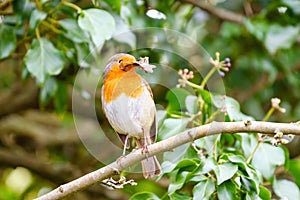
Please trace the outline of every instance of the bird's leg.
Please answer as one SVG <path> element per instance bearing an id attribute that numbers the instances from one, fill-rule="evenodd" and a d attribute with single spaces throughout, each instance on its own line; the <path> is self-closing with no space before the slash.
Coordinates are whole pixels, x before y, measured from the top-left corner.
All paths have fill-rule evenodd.
<path id="1" fill-rule="evenodd" d="M 129 135 L 127 134 L 124 141 L 124 146 L 122 155 L 117 159 L 117 163 L 120 163 L 120 160 L 126 156 L 126 150 L 129 137 Z"/>
<path id="2" fill-rule="evenodd" d="M 144 141 L 142 147 L 142 154 L 146 154 L 147 158 L 148 156 L 147 155 L 149 151 L 148 151 L 147 136 L 145 134 L 144 129 L 142 129 L 143 131 L 143 136 L 145 137 L 141 138 L 145 140 Z"/>
<path id="3" fill-rule="evenodd" d="M 122 155 L 124 158 L 126 154 L 126 150 L 128 141 L 129 135 L 127 134 L 125 139 L 123 151 Z"/>

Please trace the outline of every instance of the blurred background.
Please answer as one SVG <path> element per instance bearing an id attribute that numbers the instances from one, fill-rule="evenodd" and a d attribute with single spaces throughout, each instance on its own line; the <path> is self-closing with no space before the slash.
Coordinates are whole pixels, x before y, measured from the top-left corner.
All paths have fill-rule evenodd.
<path id="1" fill-rule="evenodd" d="M 221 92 L 237 100 L 243 112 L 257 120 L 262 120 L 271 105 L 270 99 L 276 97 L 281 99 L 281 106 L 286 109 L 285 113 L 275 112 L 268 121 L 293 122 L 300 120 L 300 1 L 294 0 L 182 0 L 178 1 L 170 0 L 163 1 L 129 0 L 122 1 L 114 0 L 80 0 L 76 1 L 56 0 L 0 0 L 0 200 L 31 199 L 62 184 L 101 167 L 120 155 L 121 149 L 102 152 L 108 144 L 107 139 L 117 147 L 121 146 L 105 118 L 101 109 L 100 94 L 103 69 L 108 58 L 118 52 L 129 52 L 137 57 L 150 56 L 150 62 L 167 68 L 144 77 L 151 83 L 155 101 L 162 110 L 168 106 L 167 92 L 178 84 L 177 70 L 186 68 L 195 71 L 194 83 L 199 84 L 208 69 L 210 56 L 215 57 L 215 52 L 220 52 L 222 60 L 230 57 L 231 67 L 224 77 L 217 79 L 222 85 Z M 129 174 L 128 176 L 138 181 L 138 186 L 126 187 L 122 190 L 111 190 L 102 185 L 97 185 L 76 194 L 69 199 L 127 199 L 133 194 L 139 191 L 151 191 L 163 196 L 168 186 L 168 181 L 163 179 L 159 183 L 149 180 L 144 180 L 140 174 Z M 290 158 L 300 160 L 300 139 L 296 136 L 288 146 Z M 103 13 L 94 13 L 91 8 L 100 8 Z M 89 136 L 90 134 L 99 132 L 99 126 L 101 134 Z"/>

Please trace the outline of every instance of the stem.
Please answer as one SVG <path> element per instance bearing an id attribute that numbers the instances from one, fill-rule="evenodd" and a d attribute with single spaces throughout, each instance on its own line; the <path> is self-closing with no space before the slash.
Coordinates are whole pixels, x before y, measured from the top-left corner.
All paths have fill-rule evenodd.
<path id="1" fill-rule="evenodd" d="M 63 0 L 62 1 L 61 3 L 66 6 L 70 7 L 74 9 L 78 12 L 81 12 L 82 9 L 78 6 L 70 2 Z"/>
<path id="2" fill-rule="evenodd" d="M 213 121 L 215 116 L 220 113 L 220 109 L 217 110 L 213 113 L 212 114 L 205 122 L 205 124 L 210 123 Z"/>
<path id="3" fill-rule="evenodd" d="M 40 33 L 38 28 L 36 28 L 35 31 L 37 39 L 40 39 Z"/>
<path id="4" fill-rule="evenodd" d="M 248 165 L 250 163 L 253 158 L 253 157 L 259 146 L 262 142 L 262 140 L 258 140 L 258 141 L 254 149 L 251 153 L 246 162 Z"/>
<path id="5" fill-rule="evenodd" d="M 254 149 L 251 153 L 246 162 L 248 163 L 246 164 L 249 164 L 253 158 L 253 157 L 259 146 L 262 142 L 264 140 L 262 140 L 258 138 L 258 141 Z M 274 107 L 271 107 L 265 116 L 262 120 L 263 122 L 264 120 L 264 122 L 268 120 L 275 110 Z"/>
<path id="6" fill-rule="evenodd" d="M 275 110 L 275 108 L 273 107 L 271 107 L 265 116 L 262 120 L 263 121 L 267 121 L 273 113 Z"/>
<path id="7" fill-rule="evenodd" d="M 216 67 L 213 67 L 208 73 L 203 80 L 200 86 L 202 89 L 203 89 L 209 79 L 216 70 Z"/>
<path id="8" fill-rule="evenodd" d="M 200 86 L 191 82 L 184 78 L 183 79 L 185 80 L 186 84 L 194 88 L 198 89 L 203 90 L 203 87 Z"/>
<path id="9" fill-rule="evenodd" d="M 46 26 L 54 32 L 54 33 L 59 34 L 61 33 L 61 30 L 58 29 L 48 22 L 46 21 L 41 21 L 42 24 Z"/>
<path id="10" fill-rule="evenodd" d="M 213 155 L 215 159 L 216 161 L 217 159 L 217 143 L 219 139 L 220 135 L 217 135 L 215 142 L 214 141 Z"/>

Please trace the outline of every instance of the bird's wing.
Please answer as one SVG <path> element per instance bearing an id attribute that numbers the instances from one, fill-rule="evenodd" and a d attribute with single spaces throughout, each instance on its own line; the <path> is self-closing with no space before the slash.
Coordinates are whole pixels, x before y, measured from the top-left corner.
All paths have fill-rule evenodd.
<path id="1" fill-rule="evenodd" d="M 152 124 L 150 128 L 150 137 L 153 144 L 156 140 L 157 134 L 157 127 L 156 114 L 156 110 L 155 113 L 154 118 Z M 146 88 L 150 94 L 150 95 L 152 98 L 153 100 L 153 94 L 151 89 L 148 83 L 143 79 L 142 82 L 143 80 L 143 84 Z M 154 108 L 155 110 L 155 107 Z"/>

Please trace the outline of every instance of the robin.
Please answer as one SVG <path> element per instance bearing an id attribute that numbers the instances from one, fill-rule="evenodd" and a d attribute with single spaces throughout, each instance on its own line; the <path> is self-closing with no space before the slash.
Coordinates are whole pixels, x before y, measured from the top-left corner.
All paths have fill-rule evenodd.
<path id="1" fill-rule="evenodd" d="M 130 139 L 134 140 L 137 148 L 142 148 L 143 154 L 148 152 L 147 146 L 155 142 L 157 133 L 156 110 L 151 89 L 148 84 L 136 71 L 137 66 L 147 72 L 152 72 L 153 65 L 149 65 L 147 59 L 146 60 L 137 61 L 132 55 L 121 53 L 115 55 L 111 58 L 109 60 L 104 72 L 104 81 L 101 96 L 103 110 L 109 122 L 120 138 L 124 145 L 123 156 L 125 156 L 125 152 L 130 146 Z M 141 161 L 143 173 L 145 178 L 160 174 L 161 168 L 156 156 L 153 156 Z"/>

